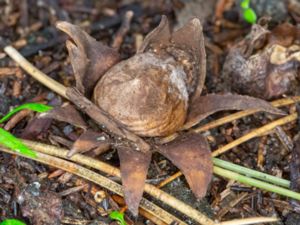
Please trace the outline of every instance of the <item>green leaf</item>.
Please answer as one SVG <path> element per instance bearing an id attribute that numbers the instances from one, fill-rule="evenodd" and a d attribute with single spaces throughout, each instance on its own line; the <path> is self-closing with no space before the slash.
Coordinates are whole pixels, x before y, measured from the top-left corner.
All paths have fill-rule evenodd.
<path id="1" fill-rule="evenodd" d="M 244 0 L 242 1 L 241 1 L 240 5 L 242 9 L 248 9 L 250 6 L 250 0 Z"/>
<path id="2" fill-rule="evenodd" d="M 36 152 L 35 152 L 22 143 L 22 141 L 17 138 L 7 131 L 1 128 L 0 129 L 0 144 L 12 150 L 22 154 L 31 158 L 36 158 Z M 1 223 L 0 225 L 2 225 Z"/>
<path id="3" fill-rule="evenodd" d="M 0 225 L 26 225 L 26 224 L 19 220 L 15 219 L 7 219 L 3 221 L 0 223 Z"/>
<path id="4" fill-rule="evenodd" d="M 246 9 L 243 11 L 243 15 L 246 22 L 247 20 L 247 22 L 252 24 L 256 23 L 257 18 L 256 14 L 254 10 L 250 8 Z"/>
<path id="5" fill-rule="evenodd" d="M 121 225 L 127 225 L 127 224 L 124 218 L 124 213 L 121 213 L 117 211 L 112 211 L 109 215 L 110 218 L 119 222 L 120 224 Z"/>
<path id="6" fill-rule="evenodd" d="M 53 107 L 46 105 L 38 103 L 26 103 L 24 104 L 19 106 L 15 108 L 3 117 L 0 121 L 0 123 L 2 123 L 9 119 L 12 116 L 16 113 L 24 109 L 28 109 L 33 111 L 40 112 L 40 113 L 45 112 L 52 109 Z"/>

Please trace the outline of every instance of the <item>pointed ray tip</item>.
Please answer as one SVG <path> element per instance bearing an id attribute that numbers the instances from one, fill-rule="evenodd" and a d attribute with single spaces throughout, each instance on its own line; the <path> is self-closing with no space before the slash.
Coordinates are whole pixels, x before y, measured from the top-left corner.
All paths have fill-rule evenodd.
<path id="1" fill-rule="evenodd" d="M 139 213 L 138 208 L 139 208 L 139 204 L 131 203 L 132 204 L 127 204 L 128 208 L 128 209 L 135 218 L 137 218 Z"/>
<path id="2" fill-rule="evenodd" d="M 198 18 L 194 18 L 190 20 L 192 21 L 191 22 L 195 24 L 195 25 L 198 24 L 200 25 L 200 19 Z"/>
<path id="3" fill-rule="evenodd" d="M 191 22 L 194 26 L 202 28 L 201 27 L 201 23 L 199 18 L 195 18 L 191 19 Z"/>
<path id="4" fill-rule="evenodd" d="M 167 20 L 167 16 L 166 15 L 162 15 L 161 18 L 161 20 Z"/>
<path id="5" fill-rule="evenodd" d="M 68 22 L 64 21 L 57 21 L 55 24 L 56 27 L 60 29 L 60 28 L 65 26 Z"/>
<path id="6" fill-rule="evenodd" d="M 57 22 L 56 22 L 55 26 L 56 28 L 65 32 L 71 27 L 74 26 L 74 25 L 66 21 L 59 21 Z"/>

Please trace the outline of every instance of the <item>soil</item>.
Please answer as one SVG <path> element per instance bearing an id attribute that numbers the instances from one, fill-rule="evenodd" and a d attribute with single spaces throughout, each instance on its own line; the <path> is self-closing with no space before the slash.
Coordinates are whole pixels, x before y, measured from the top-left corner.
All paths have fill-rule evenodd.
<path id="1" fill-rule="evenodd" d="M 13 0 L 0 2 L 0 45 L 3 47 L 10 44 L 16 48 L 33 64 L 54 79 L 67 86 L 73 86 L 75 81 L 65 45 L 66 37 L 54 27 L 58 20 L 66 20 L 75 24 L 81 24 L 88 33 L 101 42 L 111 45 L 122 21 L 124 13 L 128 10 L 133 10 L 134 16 L 129 31 L 124 37 L 119 51 L 124 60 L 135 53 L 138 38 L 143 37 L 158 25 L 162 14 L 167 15 L 172 27 L 185 23 L 188 19 L 196 16 L 201 18 L 207 43 L 207 75 L 204 93 L 226 92 L 230 88 L 222 75 L 222 68 L 227 54 L 234 44 L 244 39 L 251 29 L 251 25 L 243 20 L 238 1 L 212 1 L 208 3 L 200 0 L 188 1 L 175 0 L 171 1 L 144 1 L 124 0 L 116 1 L 56 0 L 50 1 Z M 112 193 L 107 192 L 107 198 L 99 203 L 95 202 L 93 194 L 88 190 L 71 191 L 70 194 L 61 194 L 70 189 L 79 186 L 77 177 L 51 167 L 20 157 L 0 152 L 0 221 L 9 218 L 17 218 L 28 224 L 114 224 L 108 217 L 109 212 L 123 207 L 112 199 Z M 262 216 L 277 216 L 282 221 L 272 224 L 300 225 L 300 219 L 297 209 L 288 198 L 246 186 L 237 182 L 230 181 L 214 175 L 206 197 L 200 201 L 195 198 L 183 177 L 178 178 L 162 189 L 212 218 L 224 221 L 238 218 Z M 12 108 L 27 102 L 41 102 L 54 106 L 61 105 L 65 100 L 43 86 L 17 67 L 13 61 L 0 48 L 0 118 Z M 275 132 L 268 135 L 253 139 L 224 154 L 219 158 L 251 168 L 290 180 L 291 150 L 284 147 Z M 203 134 L 208 138 L 212 151 L 269 122 L 275 118 L 263 113 L 258 113 L 210 130 Z M 272 16 L 270 26 L 274 27 L 284 22 L 299 26 L 300 11 L 295 7 L 288 7 L 293 1 L 265 1 L 261 0 L 252 2 L 259 17 Z M 66 123 L 53 121 L 48 129 L 28 137 L 36 141 L 65 147 L 80 135 L 80 129 Z M 148 183 L 157 184 L 177 171 L 176 167 L 161 155 L 155 154 L 148 174 Z M 36 113 L 31 112 L 19 120 L 8 130 L 17 137 L 25 136 L 29 125 L 36 117 Z M 115 166 L 120 166 L 115 148 L 97 157 Z M 281 127 L 292 140 L 300 129 L 296 122 Z M 148 198 L 189 224 L 195 223 L 169 207 Z M 232 112 L 223 112 L 212 115 L 200 124 L 206 123 L 230 114 Z M 136 223 L 152 224 L 146 217 L 139 216 Z M 296 112 L 295 105 L 283 108 L 287 112 Z M 243 193 L 244 197 L 237 204 L 228 206 Z M 264 159 L 262 163 L 258 163 L 258 155 L 263 153 Z M 93 122 L 86 118 L 89 125 L 97 127 Z M 130 213 L 126 212 L 126 216 L 134 221 Z M 82 223 L 71 223 L 71 218 Z M 225 214 L 222 209 L 229 207 Z M 227 3 L 220 8 L 221 2 Z M 206 3 L 210 6 L 199 7 Z M 287 96 L 284 94 L 274 99 Z M 7 68 L 16 72 L 6 71 Z M 101 187 L 96 187 L 105 192 Z M 220 9 L 216 9 L 218 3 Z"/>

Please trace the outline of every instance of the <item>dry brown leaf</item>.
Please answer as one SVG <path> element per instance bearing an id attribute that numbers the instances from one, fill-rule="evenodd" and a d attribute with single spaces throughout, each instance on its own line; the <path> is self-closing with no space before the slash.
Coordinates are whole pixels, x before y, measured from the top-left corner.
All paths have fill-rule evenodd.
<path id="1" fill-rule="evenodd" d="M 42 133 L 46 131 L 47 131 L 51 124 L 52 120 L 51 118 L 33 118 L 26 126 L 24 130 L 21 135 L 21 138 L 28 139 L 32 140 Z"/>

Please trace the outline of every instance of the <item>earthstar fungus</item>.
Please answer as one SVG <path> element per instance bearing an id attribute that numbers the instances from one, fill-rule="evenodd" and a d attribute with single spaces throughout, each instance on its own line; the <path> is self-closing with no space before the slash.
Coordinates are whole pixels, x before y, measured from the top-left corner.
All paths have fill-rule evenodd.
<path id="1" fill-rule="evenodd" d="M 298 89 L 300 77 L 300 30 L 299 28 L 288 23 L 284 23 L 279 25 L 270 31 L 265 27 L 258 24 L 253 25 L 250 33 L 242 40 L 236 44 L 230 49 L 223 67 L 223 73 L 222 73 L 224 80 L 232 90 L 242 94 L 248 94 L 257 97 L 269 99 L 285 94 L 289 94 L 295 92 L 299 92 Z"/>
<path id="2" fill-rule="evenodd" d="M 153 151 L 157 151 L 172 161 L 184 174 L 190 187 L 198 198 L 204 197 L 212 176 L 212 161 L 209 146 L 204 137 L 199 134 L 188 132 L 183 133 L 176 139 L 166 144 L 160 144 L 150 141 L 149 137 L 163 137 L 178 132 L 189 129 L 211 114 L 221 110 L 231 110 L 257 109 L 276 114 L 283 114 L 280 110 L 274 108 L 268 103 L 262 100 L 246 96 L 228 94 L 224 95 L 212 94 L 202 97 L 200 95 L 204 84 L 206 73 L 206 57 L 204 45 L 204 40 L 201 23 L 198 19 L 193 19 L 180 29 L 172 33 L 169 27 L 167 18 L 163 15 L 160 24 L 150 33 L 146 36 L 142 45 L 135 55 L 126 60 L 120 61 L 120 56 L 114 49 L 103 45 L 91 37 L 79 27 L 66 22 L 58 22 L 57 27 L 69 35 L 72 41 L 67 41 L 67 47 L 76 80 L 76 88 L 89 99 L 92 95 L 93 102 L 117 121 L 124 128 L 144 138 L 152 147 L 151 151 L 142 152 L 127 145 L 118 143 L 116 146 L 120 160 L 122 180 L 126 202 L 130 211 L 136 216 L 138 212 L 138 206 L 141 199 L 148 169 Z"/>

